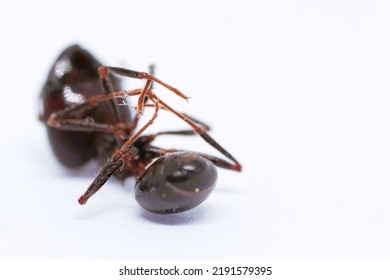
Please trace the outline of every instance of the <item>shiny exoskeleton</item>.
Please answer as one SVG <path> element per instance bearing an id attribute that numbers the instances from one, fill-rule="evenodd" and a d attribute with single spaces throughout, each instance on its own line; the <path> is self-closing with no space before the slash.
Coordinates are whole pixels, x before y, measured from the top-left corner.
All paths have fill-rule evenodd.
<path id="1" fill-rule="evenodd" d="M 51 114 L 69 107 L 76 105 L 83 104 L 88 98 L 106 93 L 99 77 L 97 68 L 102 64 L 94 58 L 89 52 L 77 45 L 73 45 L 64 50 L 58 57 L 50 71 L 46 82 L 43 87 L 40 97 L 41 106 L 40 119 L 46 122 Z M 107 157 L 113 153 L 117 146 L 124 143 L 118 143 L 112 134 L 97 132 L 92 129 L 90 132 L 80 131 L 76 128 L 64 130 L 47 126 L 47 132 L 52 149 L 57 159 L 64 165 L 68 167 L 79 167 L 91 159 L 96 158 L 103 162 Z M 78 118 L 84 118 L 92 122 L 101 123 L 109 123 L 114 124 L 120 122 L 130 124 L 132 119 L 128 106 L 120 106 L 114 100 L 110 100 L 102 103 L 82 114 Z M 120 82 L 116 77 L 111 77 L 111 81 L 113 90 L 120 90 Z"/>
<path id="2" fill-rule="evenodd" d="M 135 195 L 139 204 L 148 211 L 165 214 L 181 212 L 194 208 L 206 199 L 216 184 L 217 178 L 216 166 L 236 171 L 241 171 L 241 164 L 206 132 L 210 129 L 207 125 L 173 109 L 153 92 L 153 83 L 160 84 L 182 98 L 187 99 L 184 94 L 150 74 L 122 68 L 102 66 L 90 53 L 76 44 L 64 50 L 57 59 L 50 71 L 41 93 L 41 106 L 40 119 L 46 124 L 49 141 L 56 157 L 63 165 L 74 168 L 82 165 L 91 159 L 98 159 L 103 165 L 100 172 L 88 189 L 79 199 L 79 204 L 85 204 L 90 197 L 100 189 L 111 176 L 115 175 L 122 180 L 129 176 L 137 176 Z M 159 148 L 151 144 L 156 137 L 165 134 L 178 135 L 198 135 L 228 158 L 232 163 L 214 156 L 183 150 Z M 165 131 L 145 136 L 144 131 L 152 124 L 160 109 L 171 112 L 191 126 L 191 130 Z M 119 81 L 115 75 L 146 80 L 145 88 L 128 91 L 121 90 Z M 118 102 L 118 98 L 125 98 L 131 96 L 138 96 L 138 115 L 132 116 L 130 109 L 125 102 Z M 144 108 L 154 108 L 155 112 L 152 118 L 141 128 L 136 128 Z"/>
<path id="3" fill-rule="evenodd" d="M 195 153 L 188 153 L 178 152 L 162 156 L 154 162 L 138 180 L 136 185 L 135 196 L 138 203 L 144 208 L 149 211 L 159 213 L 167 213 L 165 214 L 180 212 L 193 208 L 205 200 L 213 189 L 217 180 L 217 170 L 212 162 Z"/>

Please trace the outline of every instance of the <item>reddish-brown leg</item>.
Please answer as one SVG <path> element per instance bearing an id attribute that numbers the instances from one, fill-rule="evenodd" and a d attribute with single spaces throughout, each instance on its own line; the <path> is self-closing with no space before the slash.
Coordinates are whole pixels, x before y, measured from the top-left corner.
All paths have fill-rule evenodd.
<path id="1" fill-rule="evenodd" d="M 98 72 L 102 88 L 105 94 L 109 94 L 110 93 L 115 92 L 113 85 L 111 81 L 110 75 L 109 75 L 103 71 L 100 71 L 100 69 L 98 69 Z M 124 120 L 119 112 L 120 111 L 118 107 L 119 107 L 118 103 L 112 102 L 110 102 L 113 108 L 117 122 L 123 122 Z"/>
<path id="2" fill-rule="evenodd" d="M 157 135 L 168 134 L 190 135 L 197 134 L 201 136 L 205 141 L 233 162 L 233 164 L 227 162 L 219 158 L 203 154 L 200 154 L 211 160 L 218 166 L 240 172 L 242 168 L 241 164 L 226 150 L 217 142 L 206 132 L 210 129 L 207 125 L 187 115 L 177 111 L 172 108 L 166 103 L 155 95 L 154 93 L 150 91 L 150 96 L 157 100 L 161 106 L 162 109 L 167 110 L 174 114 L 181 119 L 191 126 L 193 130 L 170 131 L 162 132 L 148 136 L 151 137 L 156 137 Z M 155 104 L 145 104 L 146 107 L 153 107 Z"/>
<path id="3" fill-rule="evenodd" d="M 188 150 L 176 149 L 165 149 L 153 146 L 148 146 L 144 151 L 155 157 L 159 157 L 168 154 L 176 152 L 189 152 L 198 154 L 214 163 L 218 167 L 235 171 L 239 171 L 236 165 L 229 162 L 225 160 L 212 155 L 197 152 Z"/>
<path id="4" fill-rule="evenodd" d="M 236 164 L 232 164 L 225 160 L 212 155 L 192 151 L 180 149 L 165 149 L 150 145 L 145 145 L 143 152 L 148 154 L 154 158 L 162 156 L 170 153 L 177 152 L 189 152 L 196 153 L 208 159 L 213 162 L 216 166 L 230 170 L 239 171 Z M 173 135 L 190 136 L 198 134 L 193 130 L 180 130 L 176 131 L 164 131 L 149 135 L 143 135 L 143 142 L 149 144 L 154 141 L 156 137 L 163 135 Z"/>
<path id="5" fill-rule="evenodd" d="M 148 92 L 152 89 L 152 82 L 157 83 L 168 89 L 180 97 L 188 101 L 189 97 L 183 94 L 182 92 L 166 83 L 160 80 L 154 76 L 145 72 L 141 72 L 123 68 L 105 66 L 101 66 L 98 71 L 101 76 L 106 77 L 111 73 L 131 78 L 142 79 L 147 80 L 144 89 L 143 93 L 139 97 L 137 110 L 139 115 L 143 114 L 142 113 L 143 108 L 144 104 L 144 101 Z"/>
<path id="6" fill-rule="evenodd" d="M 105 183 L 112 175 L 119 168 L 123 165 L 125 159 L 124 155 L 141 135 L 153 122 L 157 117 L 160 106 L 157 100 L 153 100 L 156 105 L 154 114 L 150 120 L 129 139 L 123 144 L 123 146 L 114 153 L 103 166 L 100 172 L 84 194 L 78 200 L 81 205 L 84 205 L 90 197 L 96 193 Z M 126 160 L 130 160 L 127 157 Z"/>
<path id="7" fill-rule="evenodd" d="M 73 106 L 67 107 L 63 110 L 57 111 L 51 114 L 47 121 L 47 125 L 56 129 L 72 131 L 95 132 L 101 132 L 114 134 L 124 132 L 128 133 L 129 135 L 134 128 L 134 124 L 127 124 L 119 122 L 119 123 L 115 125 L 107 123 L 98 123 L 90 118 L 80 118 L 84 113 L 90 110 L 100 102 L 111 100 L 118 97 L 125 98 L 131 96 L 136 96 L 142 94 L 142 89 L 136 89 L 131 91 L 122 91 L 105 94 L 92 97 L 84 103 Z"/>
<path id="8" fill-rule="evenodd" d="M 185 115 L 177 111 L 172 108 L 162 100 L 156 96 L 151 91 L 151 96 L 153 96 L 159 103 L 163 108 L 171 112 L 191 126 L 197 134 L 198 134 L 208 143 L 213 147 L 220 152 L 234 163 L 230 169 L 240 172 L 242 168 L 241 164 L 226 150 L 217 142 L 209 135 L 203 127 L 192 120 Z"/>

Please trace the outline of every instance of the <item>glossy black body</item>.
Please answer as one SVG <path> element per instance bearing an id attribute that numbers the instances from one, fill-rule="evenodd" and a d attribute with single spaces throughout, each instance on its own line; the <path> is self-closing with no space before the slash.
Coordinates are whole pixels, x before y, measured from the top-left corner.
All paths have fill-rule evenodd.
<path id="1" fill-rule="evenodd" d="M 102 94 L 104 94 L 99 77 L 97 69 L 101 64 L 87 51 L 77 45 L 73 45 L 64 50 L 56 60 L 50 71 L 46 82 L 44 85 L 40 97 L 41 106 L 40 118 L 45 122 L 52 113 L 72 105 L 81 103 L 90 97 Z M 64 131 L 46 126 L 50 144 L 57 159 L 64 165 L 70 167 L 78 167 L 85 163 L 92 158 L 96 158 L 103 162 L 121 143 L 117 143 L 114 137 L 109 134 L 97 132 L 92 132 L 88 133 L 75 131 Z M 126 106 L 119 106 L 111 100 L 100 104 L 96 107 L 88 111 L 85 115 L 80 117 L 87 117 L 96 122 L 109 123 L 114 124 L 119 122 L 130 123 L 131 119 L 130 109 Z M 111 81 L 115 91 L 120 88 L 119 80 L 111 76 Z M 114 110 L 118 110 L 118 115 Z"/>
<path id="2" fill-rule="evenodd" d="M 87 51 L 76 44 L 64 50 L 56 60 L 50 71 L 40 95 L 40 118 L 46 125 L 49 142 L 57 159 L 64 165 L 70 167 L 79 167 L 91 159 L 97 159 L 103 164 L 99 173 L 78 201 L 82 205 L 101 188 L 112 175 L 116 175 L 120 180 L 130 176 L 138 177 L 135 189 L 136 200 L 145 209 L 155 213 L 166 214 L 182 212 L 193 208 L 206 200 L 216 184 L 217 178 L 216 166 L 236 171 L 241 171 L 241 164 L 208 134 L 209 126 L 175 110 L 152 93 L 153 83 L 160 84 L 184 99 L 189 99 L 178 90 L 156 78 L 151 67 L 150 74 L 122 68 L 104 66 Z M 139 95 L 138 108 L 143 105 L 155 108 L 155 114 L 143 127 L 137 128 L 138 116 L 133 119 L 129 107 L 118 101 L 117 91 L 121 90 L 119 80 L 111 74 L 146 80 L 145 87 L 131 92 Z M 164 134 L 182 136 L 198 135 L 209 144 L 228 158 L 231 162 L 214 156 L 181 150 L 160 148 L 152 145 L 156 137 Z M 143 134 L 147 127 L 152 124 L 161 105 L 166 109 L 191 126 L 190 130 L 164 131 L 148 135 Z M 147 94 L 142 99 L 143 92 Z M 147 100 L 151 101 L 148 105 Z"/>
<path id="3" fill-rule="evenodd" d="M 136 200 L 142 207 L 151 212 L 167 214 L 182 212 L 193 208 L 206 200 L 216 184 L 217 178 L 217 170 L 213 163 L 200 155 L 195 153 L 183 152 L 178 152 L 165 155 L 157 160 L 148 168 L 137 182 L 135 189 Z"/>

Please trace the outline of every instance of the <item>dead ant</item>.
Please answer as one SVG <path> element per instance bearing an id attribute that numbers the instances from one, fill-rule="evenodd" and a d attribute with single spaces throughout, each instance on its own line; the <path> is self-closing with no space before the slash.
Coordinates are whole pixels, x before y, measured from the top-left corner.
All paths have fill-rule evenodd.
<path id="1" fill-rule="evenodd" d="M 209 127 L 196 119 L 173 109 L 153 92 L 153 83 L 159 84 L 187 101 L 187 96 L 154 76 L 154 67 L 150 66 L 150 73 L 134 71 L 122 68 L 102 66 L 89 52 L 77 45 L 73 45 L 64 50 L 58 57 L 50 71 L 40 96 L 41 108 L 40 119 L 46 124 L 49 141 L 56 157 L 64 165 L 70 167 L 79 167 L 91 159 L 96 158 L 102 163 L 102 169 L 84 194 L 78 200 L 81 205 L 85 204 L 90 197 L 100 189 L 113 174 L 122 180 L 130 176 L 136 176 L 135 194 L 137 202 L 148 211 L 165 214 L 181 212 L 194 208 L 206 199 L 216 184 L 217 176 L 216 166 L 236 171 L 241 171 L 241 164 L 208 134 Z M 165 149 L 151 145 L 157 136 L 168 134 L 175 135 L 198 135 L 229 159 L 232 163 L 214 156 L 183 150 Z M 165 131 L 149 135 L 143 135 L 144 131 L 153 123 L 161 109 L 171 112 L 191 126 L 191 130 Z M 116 75 L 146 80 L 145 87 L 128 91 L 120 90 L 120 83 Z M 125 98 L 130 96 L 138 96 L 137 115 L 133 116 L 129 107 L 113 101 L 118 98 Z M 144 108 L 154 108 L 154 114 L 146 124 L 137 130 L 137 125 Z"/>

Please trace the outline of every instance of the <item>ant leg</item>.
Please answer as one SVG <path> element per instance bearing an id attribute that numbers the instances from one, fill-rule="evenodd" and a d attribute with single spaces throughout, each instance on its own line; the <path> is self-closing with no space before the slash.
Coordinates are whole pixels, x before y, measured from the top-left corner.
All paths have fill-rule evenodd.
<path id="1" fill-rule="evenodd" d="M 154 64 L 150 64 L 149 67 L 149 74 L 153 76 L 155 75 L 155 66 Z M 154 84 L 152 80 L 152 83 L 150 85 L 150 90 L 153 90 L 154 88 Z M 144 102 L 142 103 L 146 104 L 148 100 L 148 97 L 146 96 L 145 95 Z"/>
<path id="2" fill-rule="evenodd" d="M 149 147 L 145 147 L 143 151 L 147 153 L 152 157 L 154 158 L 163 156 L 170 153 L 179 152 L 189 152 L 198 154 L 214 163 L 217 166 L 221 168 L 237 171 L 237 168 L 235 164 L 232 164 L 223 159 L 207 154 L 191 151 L 187 150 L 175 149 L 164 149 L 153 146 L 147 146 Z"/>
<path id="3" fill-rule="evenodd" d="M 223 168 L 237 171 L 241 171 L 241 165 L 225 150 L 213 139 L 205 132 L 211 129 L 210 127 L 196 119 L 185 114 L 173 111 L 180 114 L 188 120 L 194 124 L 192 125 L 198 126 L 199 130 L 188 130 L 168 131 L 164 131 L 158 132 L 154 134 L 142 136 L 141 135 L 140 139 L 143 143 L 148 144 L 152 142 L 157 136 L 162 135 L 185 135 L 183 136 L 200 134 L 201 137 L 206 140 L 209 144 L 215 148 L 234 162 L 234 165 L 220 158 L 210 155 L 201 153 L 197 153 L 213 162 L 217 166 Z M 192 151 L 172 149 L 163 149 L 152 146 L 146 146 L 144 149 L 145 152 L 149 153 L 151 157 L 155 158 L 169 153 L 182 151 L 183 152 L 192 152 Z M 147 104 L 147 107 L 153 107 L 153 104 Z M 160 108 L 167 110 L 171 110 L 164 107 Z M 165 103 L 159 99 L 159 103 Z"/>
<path id="4" fill-rule="evenodd" d="M 154 134 L 148 135 L 143 137 L 147 137 L 152 140 L 148 141 L 148 142 L 152 142 L 157 136 L 164 135 L 173 135 L 190 136 L 197 135 L 197 132 L 194 130 L 175 130 L 171 131 L 161 131 Z M 210 127 L 206 126 L 204 128 L 205 131 L 209 131 L 210 129 Z"/>
<path id="5" fill-rule="evenodd" d="M 157 101 L 158 99 L 159 104 L 167 110 L 168 110 L 177 116 L 191 126 L 195 131 L 201 137 L 208 143 L 213 147 L 220 152 L 229 159 L 234 162 L 232 170 L 234 170 L 239 172 L 243 169 L 242 168 L 241 164 L 226 150 L 208 134 L 204 128 L 183 114 L 175 110 L 159 98 L 152 93 L 151 92 L 151 96 L 153 96 Z"/>
<path id="6" fill-rule="evenodd" d="M 99 68 L 98 69 L 99 76 L 101 83 L 102 87 L 106 94 L 108 94 L 115 91 L 111 81 L 110 76 L 110 74 L 105 67 L 101 67 Z M 119 105 L 116 103 L 112 102 L 111 104 L 113 105 L 116 118 L 119 122 L 123 122 L 119 113 Z M 138 117 L 137 117 L 133 119 L 131 127 L 133 128 L 137 127 L 139 119 L 139 114 Z M 146 96 L 145 98 L 146 92 L 145 94 L 147 87 L 148 89 L 148 85 L 145 85 L 144 90 L 139 95 L 144 95 L 143 99 L 145 104 L 148 100 Z M 149 72 L 153 77 L 155 70 L 155 66 L 156 65 L 152 64 L 149 67 Z M 153 83 L 150 84 L 150 89 L 153 89 Z M 141 99 L 141 96 L 140 97 L 139 99 Z"/>
<path id="7" fill-rule="evenodd" d="M 107 72 L 107 76 L 109 72 L 119 75 L 131 78 L 142 79 L 150 80 L 159 84 L 168 89 L 177 95 L 181 97 L 186 100 L 190 99 L 180 91 L 177 89 L 160 80 L 151 74 L 149 74 L 145 72 L 141 72 L 123 68 L 117 67 L 104 66 L 100 66 L 98 70 L 100 74 L 100 72 Z M 153 67 L 152 65 L 152 69 L 154 69 Z"/>
<path id="8" fill-rule="evenodd" d="M 138 111 L 138 115 L 142 114 L 144 103 L 147 93 L 151 90 L 152 82 L 157 83 L 168 89 L 180 97 L 188 101 L 189 98 L 177 89 L 160 80 L 151 74 L 144 72 L 140 72 L 123 68 L 105 66 L 101 66 L 98 70 L 101 75 L 108 75 L 109 73 L 113 73 L 119 75 L 131 78 L 141 79 L 145 79 L 147 81 L 145 85 L 144 90 L 139 97 L 137 109 Z"/>
<path id="9" fill-rule="evenodd" d="M 99 77 L 101 85 L 101 86 L 103 90 L 104 94 L 108 94 L 114 92 L 115 90 L 110 75 L 107 74 L 109 73 L 102 72 L 98 70 Z M 114 102 L 109 102 L 113 109 L 115 116 L 116 120 L 119 122 L 124 122 L 124 120 L 120 112 L 119 104 Z"/>
<path id="10" fill-rule="evenodd" d="M 203 127 L 204 130 L 207 131 L 211 130 L 210 126 L 202 121 L 185 113 L 180 112 L 183 116 L 195 123 Z M 193 130 L 179 130 L 178 133 L 176 133 L 173 131 L 168 133 L 166 132 L 159 132 L 158 134 L 178 134 L 178 135 L 182 134 L 181 131 L 185 132 L 184 133 L 183 135 L 193 135 L 197 133 Z M 156 105 L 152 104 L 145 104 L 145 107 L 153 107 Z M 162 106 L 161 105 L 161 109 L 169 111 L 169 110 Z"/>
<path id="11" fill-rule="evenodd" d="M 132 127 L 135 128 L 137 127 L 140 115 L 139 113 L 137 118 L 136 116 L 132 122 Z M 149 65 L 149 71 L 150 75 L 154 75 L 155 71 L 155 66 L 156 65 L 153 64 Z M 143 102 L 144 106 L 148 101 L 148 97 L 146 95 Z M 153 81 L 150 85 L 150 90 L 153 90 Z"/>
<path id="12" fill-rule="evenodd" d="M 242 168 L 240 164 L 238 169 L 237 164 L 232 164 L 220 158 L 210 155 L 202 153 L 196 153 L 204 157 L 212 162 L 217 166 L 222 168 L 240 172 Z"/>
<path id="13" fill-rule="evenodd" d="M 130 91 L 121 91 L 92 97 L 84 103 L 73 106 L 67 107 L 64 109 L 51 114 L 46 122 L 48 126 L 61 130 L 91 132 L 102 132 L 114 134 L 119 133 L 122 139 L 124 137 L 123 132 L 130 133 L 135 127 L 121 123 L 116 125 L 105 123 L 97 123 L 91 118 L 81 118 L 85 113 L 101 102 L 118 98 L 125 98 L 129 96 L 136 96 L 141 94 L 142 89 L 137 89 Z"/>
<path id="14" fill-rule="evenodd" d="M 153 122 L 157 118 L 160 107 L 158 101 L 154 100 L 156 103 L 154 115 L 152 117 L 147 123 L 130 138 L 124 143 L 122 147 L 115 152 L 106 162 L 98 175 L 92 183 L 84 194 L 79 198 L 78 202 L 82 205 L 84 205 L 90 197 L 96 193 L 105 183 L 112 175 L 112 174 L 122 166 L 123 166 L 125 158 L 128 162 L 129 158 L 125 156 L 134 143 L 140 136 Z"/>

